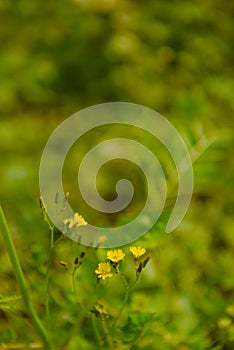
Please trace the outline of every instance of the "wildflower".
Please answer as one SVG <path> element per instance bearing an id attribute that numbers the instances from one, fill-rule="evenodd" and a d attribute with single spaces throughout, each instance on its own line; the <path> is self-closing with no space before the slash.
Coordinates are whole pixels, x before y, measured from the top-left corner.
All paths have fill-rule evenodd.
<path id="1" fill-rule="evenodd" d="M 87 225 L 87 222 L 85 220 L 80 214 L 76 213 L 74 214 L 74 218 L 69 218 L 64 220 L 64 225 L 68 227 L 68 229 L 72 230 L 71 229 L 73 228 L 84 225 Z"/>
<path id="2" fill-rule="evenodd" d="M 112 262 L 117 263 L 122 260 L 123 260 L 124 256 L 125 258 L 125 253 L 123 253 L 122 249 L 117 249 L 119 250 L 109 251 L 107 253 L 107 258 L 112 261 Z"/>
<path id="3" fill-rule="evenodd" d="M 98 269 L 95 270 L 95 274 L 96 273 L 98 278 L 102 278 L 104 281 L 106 277 L 111 277 L 114 275 L 111 272 L 111 266 L 109 262 L 102 262 L 98 264 Z"/>
<path id="4" fill-rule="evenodd" d="M 142 248 L 138 246 L 139 247 L 130 247 L 130 250 L 135 260 L 137 260 L 143 255 L 146 253 L 146 249 L 144 248 Z"/>

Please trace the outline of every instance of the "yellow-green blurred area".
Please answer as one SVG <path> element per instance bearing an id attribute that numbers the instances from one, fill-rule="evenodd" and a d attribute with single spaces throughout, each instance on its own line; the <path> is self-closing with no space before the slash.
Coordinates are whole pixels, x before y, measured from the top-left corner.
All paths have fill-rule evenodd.
<path id="1" fill-rule="evenodd" d="M 155 227 L 134 244 L 143 246 L 151 253 L 151 259 L 135 288 L 130 299 L 128 309 L 123 316 L 155 312 L 157 317 L 142 331 L 138 326 L 143 322 L 133 318 L 124 329 L 126 337 L 116 340 L 116 349 L 139 349 L 172 350 L 234 349 L 234 238 L 233 229 L 234 181 L 233 141 L 234 83 L 234 32 L 233 27 L 234 1 L 206 0 L 185 1 L 181 0 L 72 0 L 56 1 L 22 0 L 12 1 L 0 0 L 0 114 L 0 186 L 1 200 L 36 307 L 44 321 L 45 317 L 45 289 L 44 285 L 49 239 L 49 232 L 40 215 L 38 174 L 41 154 L 50 135 L 63 120 L 79 110 L 95 104 L 115 101 L 130 102 L 150 107 L 166 117 L 179 131 L 190 152 L 194 168 L 194 193 L 188 213 L 176 231 L 168 235 L 164 231 L 176 191 L 170 194 L 172 198 Z M 87 322 L 80 324 L 69 277 L 59 264 L 60 259 L 71 262 L 83 248 L 68 240 L 60 243 L 54 250 L 51 272 L 51 330 L 58 349 L 96 349 L 94 336 Z M 0 344 L 20 344 L 39 340 L 20 302 L 0 303 Z M 77 159 L 96 141 L 87 135 L 85 144 L 76 150 L 76 155 L 71 153 L 66 163 L 67 173 L 64 186 L 69 192 L 75 210 L 96 224 L 113 225 L 126 221 L 127 214 L 110 217 L 93 212 L 76 199 L 77 189 Z M 0 241 L 0 294 L 5 297 L 19 294 L 12 267 L 1 236 Z M 107 200 L 115 198 L 114 185 L 123 175 L 117 162 L 99 174 L 100 191 Z M 122 304 L 123 292 L 121 283 L 111 281 L 107 294 L 105 307 L 115 314 Z M 138 211 L 145 196 L 145 188 L 142 184 L 142 173 L 135 174 L 133 165 L 126 168 L 126 176 L 133 181 L 136 193 L 135 206 Z M 92 293 L 85 284 L 95 280 L 93 262 L 88 260 L 78 287 L 85 300 Z M 163 149 L 159 151 L 161 162 L 169 179 L 171 172 L 176 170 L 169 156 Z M 157 143 L 148 136 L 138 135 L 136 138 L 157 153 Z M 97 141 L 108 138 L 112 131 L 97 131 Z M 134 341 L 137 331 L 140 338 Z M 134 214 L 134 205 L 129 212 Z"/>

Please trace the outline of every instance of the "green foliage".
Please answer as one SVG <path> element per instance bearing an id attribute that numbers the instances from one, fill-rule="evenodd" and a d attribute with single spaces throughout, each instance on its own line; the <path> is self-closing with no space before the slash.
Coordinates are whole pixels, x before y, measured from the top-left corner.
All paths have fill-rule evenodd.
<path id="1" fill-rule="evenodd" d="M 144 329 L 151 320 L 156 315 L 151 313 L 136 312 L 135 314 L 131 314 L 127 319 L 125 324 L 119 331 L 119 337 L 123 342 L 124 343 L 129 344 L 133 346 L 137 341 L 140 336 L 141 336 Z"/>
<path id="2" fill-rule="evenodd" d="M 144 246 L 151 254 L 151 259 L 130 296 L 117 331 L 112 334 L 114 346 L 118 349 L 130 349 L 129 343 L 135 342 L 134 349 L 229 350 L 234 349 L 234 320 L 233 312 L 234 284 L 233 271 L 234 261 L 233 208 L 234 204 L 233 117 L 233 77 L 233 24 L 234 6 L 232 1 L 202 0 L 187 2 L 180 0 L 133 0 L 91 0 L 39 1 L 20 0 L 16 1 L 0 1 L 1 28 L 0 73 L 0 148 L 1 198 L 24 273 L 30 287 L 32 299 L 43 323 L 47 324 L 45 301 L 47 293 L 44 283 L 50 243 L 50 232 L 41 218 L 38 203 L 38 172 L 41 154 L 49 136 L 61 121 L 78 110 L 96 103 L 119 101 L 134 102 L 155 109 L 175 125 L 189 149 L 194 167 L 194 193 L 189 211 L 178 229 L 170 235 L 165 235 L 165 226 L 174 203 L 177 188 L 175 183 L 176 169 L 167 152 L 149 136 L 129 130 L 118 130 L 119 135 L 130 135 L 156 153 L 167 176 L 169 192 L 165 209 L 156 225 L 136 245 Z M 83 247 L 62 239 L 54 248 L 51 258 L 49 285 L 51 337 L 57 349 L 97 349 L 97 342 L 93 334 L 92 318 L 82 318 L 76 304 L 70 276 L 58 262 L 63 261 L 72 267 L 75 258 L 81 254 Z M 72 205 L 90 221 L 107 225 L 124 224 L 141 209 L 145 193 L 142 174 L 133 167 L 122 167 L 117 161 L 112 168 L 107 165 L 98 176 L 99 191 L 107 199 L 113 199 L 116 181 L 124 176 L 133 182 L 136 193 L 135 201 L 125 212 L 115 216 L 101 214 L 87 208 L 78 195 L 74 165 L 96 141 L 91 135 L 87 135 L 82 144 L 74 145 L 65 164 L 64 189 L 70 192 Z M 0 295 L 0 345 L 3 349 L 6 345 L 31 343 L 38 340 L 20 301 L 13 298 L 20 293 L 0 234 Z M 96 282 L 94 275 L 90 274 L 96 267 L 96 261 L 87 255 L 75 276 L 81 299 L 92 309 L 89 285 Z M 124 298 L 124 287 L 121 282 L 117 285 L 110 281 L 102 306 L 110 316 L 107 320 L 110 325 Z M 98 143 L 106 139 L 117 131 L 103 128 L 96 133 Z M 122 266 L 132 282 L 135 278 L 128 269 L 128 259 Z M 99 339 L 104 349 L 108 347 L 106 339 Z M 102 260 L 106 252 L 101 250 L 98 257 Z M 100 296 L 104 291 L 104 286 L 100 284 Z M 55 240 L 60 236 L 55 231 Z"/>
<path id="3" fill-rule="evenodd" d="M 19 296 L 8 296 L 6 297 L 0 296 L 0 309 L 4 311 L 7 311 L 15 313 L 17 312 L 13 305 L 12 304 L 16 301 L 20 300 L 22 298 Z"/>

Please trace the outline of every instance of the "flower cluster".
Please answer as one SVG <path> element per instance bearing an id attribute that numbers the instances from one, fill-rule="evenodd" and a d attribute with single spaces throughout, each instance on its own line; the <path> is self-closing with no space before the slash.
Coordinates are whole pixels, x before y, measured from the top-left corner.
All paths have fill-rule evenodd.
<path id="1" fill-rule="evenodd" d="M 95 271 L 96 274 L 98 279 L 102 279 L 104 280 L 108 277 L 112 277 L 113 273 L 111 271 L 112 266 L 115 271 L 115 273 L 120 274 L 120 272 L 118 268 L 119 263 L 123 260 L 126 254 L 121 250 L 123 249 L 119 249 L 117 250 L 111 250 L 107 252 L 107 254 L 106 258 L 110 260 L 110 262 L 99 262 L 98 267 Z M 142 262 L 140 262 L 138 262 L 141 257 L 147 253 L 145 248 L 142 248 L 138 246 L 139 247 L 130 247 L 130 252 L 132 253 L 135 263 L 139 263 L 139 265 L 134 267 L 136 268 L 135 269 L 138 274 L 141 272 L 142 268 L 146 266 L 147 262 L 149 261 L 149 257 L 147 258 Z"/>

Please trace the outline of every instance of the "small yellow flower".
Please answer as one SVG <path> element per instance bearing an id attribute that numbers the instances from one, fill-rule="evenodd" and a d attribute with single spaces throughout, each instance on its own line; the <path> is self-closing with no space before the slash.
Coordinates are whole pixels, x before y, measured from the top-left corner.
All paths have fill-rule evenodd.
<path id="1" fill-rule="evenodd" d="M 98 269 L 95 270 L 95 274 L 96 273 L 98 278 L 102 278 L 104 281 L 106 277 L 111 277 L 114 275 L 111 272 L 111 266 L 109 262 L 102 262 L 98 264 Z"/>
<path id="2" fill-rule="evenodd" d="M 144 248 L 142 248 L 138 246 L 139 247 L 130 247 L 130 251 L 132 254 L 135 260 L 137 260 L 143 255 L 146 253 L 146 249 Z"/>
<path id="3" fill-rule="evenodd" d="M 77 227 L 78 226 L 87 225 L 87 223 L 83 217 L 83 216 L 77 213 L 75 213 L 74 216 L 74 224 L 75 222 Z"/>
<path id="4" fill-rule="evenodd" d="M 87 225 L 87 223 L 81 215 L 77 213 L 75 213 L 74 216 L 74 218 L 69 218 L 64 220 L 64 224 L 68 226 L 69 229 L 73 229 L 72 228 L 84 225 Z"/>
<path id="5" fill-rule="evenodd" d="M 109 251 L 107 253 L 107 258 L 113 262 L 117 263 L 117 262 L 121 261 L 125 257 L 125 253 L 123 253 L 122 249 L 117 249 L 119 250 Z"/>

